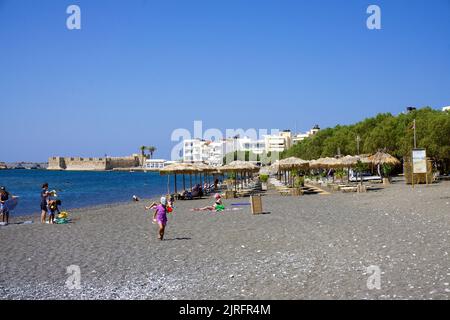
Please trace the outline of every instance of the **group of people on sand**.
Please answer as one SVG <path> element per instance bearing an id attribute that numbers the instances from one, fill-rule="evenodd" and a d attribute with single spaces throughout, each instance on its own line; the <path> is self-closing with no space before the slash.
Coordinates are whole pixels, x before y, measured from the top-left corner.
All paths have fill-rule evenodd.
<path id="1" fill-rule="evenodd" d="M 41 192 L 40 196 L 41 200 L 40 206 L 41 210 L 41 223 L 44 224 L 46 223 L 51 224 L 55 224 L 55 215 L 60 213 L 59 207 L 57 207 L 61 204 L 61 200 L 53 199 L 56 195 L 55 191 L 49 191 L 49 187 L 48 183 L 43 183 Z M 48 214 L 48 220 L 46 219 Z"/>
<path id="2" fill-rule="evenodd" d="M 57 196 L 55 191 L 50 191 L 48 183 L 44 183 L 41 190 L 40 197 L 41 221 L 42 224 L 55 224 L 55 216 L 60 213 L 59 206 L 61 201 L 53 198 Z M 159 203 L 154 202 L 148 206 L 145 207 L 146 210 L 155 210 L 153 216 L 153 223 L 159 224 L 158 239 L 163 241 L 166 226 L 168 221 L 167 214 L 173 212 L 174 206 L 174 198 L 171 196 L 166 197 L 162 196 Z M 9 210 L 6 203 L 9 199 L 10 195 L 5 187 L 0 187 L 0 213 L 2 217 L 2 223 L 9 224 Z M 213 211 L 220 212 L 225 210 L 220 194 L 216 193 L 214 196 L 214 205 L 192 209 L 192 211 Z M 140 201 L 137 197 L 133 195 L 133 201 Z"/>

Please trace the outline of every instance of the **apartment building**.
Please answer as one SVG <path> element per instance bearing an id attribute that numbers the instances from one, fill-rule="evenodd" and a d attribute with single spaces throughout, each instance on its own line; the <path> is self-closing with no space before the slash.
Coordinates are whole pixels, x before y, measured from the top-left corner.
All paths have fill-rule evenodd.
<path id="1" fill-rule="evenodd" d="M 236 151 L 241 152 L 250 152 L 253 154 L 260 155 L 277 152 L 282 152 L 291 147 L 293 143 L 291 130 L 284 130 L 278 134 L 268 135 L 264 135 L 261 139 L 255 140 L 248 137 L 223 139 L 219 141 L 207 141 L 199 139 L 192 139 L 184 140 L 183 145 L 183 162 L 193 163 L 197 163 L 201 162 L 209 164 L 213 166 L 222 166 L 224 157 L 228 154 Z"/>
<path id="2" fill-rule="evenodd" d="M 300 133 L 294 136 L 292 140 L 293 144 L 296 144 L 303 140 L 316 134 L 320 131 L 320 127 L 317 125 L 315 125 L 312 129 L 305 133 Z"/>

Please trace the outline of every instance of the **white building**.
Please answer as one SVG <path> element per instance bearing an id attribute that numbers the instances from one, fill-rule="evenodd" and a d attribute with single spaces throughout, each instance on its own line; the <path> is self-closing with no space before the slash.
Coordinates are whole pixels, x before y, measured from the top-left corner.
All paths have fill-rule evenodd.
<path id="1" fill-rule="evenodd" d="M 146 169 L 151 170 L 157 170 L 161 169 L 170 164 L 174 162 L 172 161 L 168 161 L 164 159 L 146 159 L 143 167 Z"/>
<path id="2" fill-rule="evenodd" d="M 442 110 L 444 112 L 449 112 L 450 110 L 450 106 L 446 106 L 448 107 L 443 107 Z"/>
<path id="3" fill-rule="evenodd" d="M 291 135 L 281 134 L 279 135 L 268 135 L 264 136 L 265 142 L 265 151 L 266 153 L 273 152 L 282 152 L 286 150 L 290 147 L 291 143 Z"/>
<path id="4" fill-rule="evenodd" d="M 249 152 L 260 155 L 265 153 L 266 149 L 266 146 L 265 139 L 259 140 L 253 140 L 248 137 L 243 137 L 245 138 L 240 138 L 236 139 L 236 146 L 235 150 L 238 151 Z"/>
<path id="5" fill-rule="evenodd" d="M 209 146 L 212 142 L 198 139 L 190 139 L 184 140 L 183 151 L 183 162 L 188 162 L 192 163 L 201 162 L 207 162 L 210 156 L 210 146 Z"/>
<path id="6" fill-rule="evenodd" d="M 183 162 L 192 163 L 206 163 L 213 166 L 222 166 L 224 157 L 228 154 L 236 151 L 241 152 L 249 152 L 256 155 L 263 155 L 271 152 L 281 152 L 286 150 L 292 146 L 292 133 L 288 130 L 286 130 L 277 134 L 263 136 L 262 139 L 255 140 L 248 137 L 238 138 L 230 138 L 212 142 L 198 139 L 189 139 L 183 141 Z"/>
<path id="7" fill-rule="evenodd" d="M 226 139 L 224 140 L 211 142 L 209 145 L 209 157 L 207 161 L 206 161 L 209 165 L 214 166 L 220 166 L 223 164 L 223 160 L 226 154 L 234 151 L 235 150 L 234 146 L 235 144 L 233 140 L 234 139 Z"/>
<path id="8" fill-rule="evenodd" d="M 305 139 L 315 135 L 316 134 L 320 131 L 320 127 L 317 125 L 315 125 L 312 129 L 305 133 L 300 133 L 294 136 L 292 140 L 294 145 L 300 142 L 301 141 L 305 140 Z"/>

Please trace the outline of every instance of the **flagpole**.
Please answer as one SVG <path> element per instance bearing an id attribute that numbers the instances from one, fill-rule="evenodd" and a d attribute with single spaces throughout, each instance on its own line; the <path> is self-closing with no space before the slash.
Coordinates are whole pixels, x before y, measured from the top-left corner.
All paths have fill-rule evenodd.
<path id="1" fill-rule="evenodd" d="M 414 149 L 418 148 L 417 147 L 416 142 L 416 119 L 413 120 L 414 137 Z"/>

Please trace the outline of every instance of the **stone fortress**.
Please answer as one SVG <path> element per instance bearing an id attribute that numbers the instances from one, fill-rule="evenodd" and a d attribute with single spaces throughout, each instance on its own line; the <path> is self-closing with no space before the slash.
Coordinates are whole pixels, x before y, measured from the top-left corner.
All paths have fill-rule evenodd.
<path id="1" fill-rule="evenodd" d="M 50 157 L 48 163 L 48 170 L 61 170 L 84 171 L 104 171 L 118 169 L 123 168 L 135 168 L 141 166 L 141 157 L 136 154 L 131 156 L 125 157 L 115 157 L 93 158 L 69 157 Z"/>

